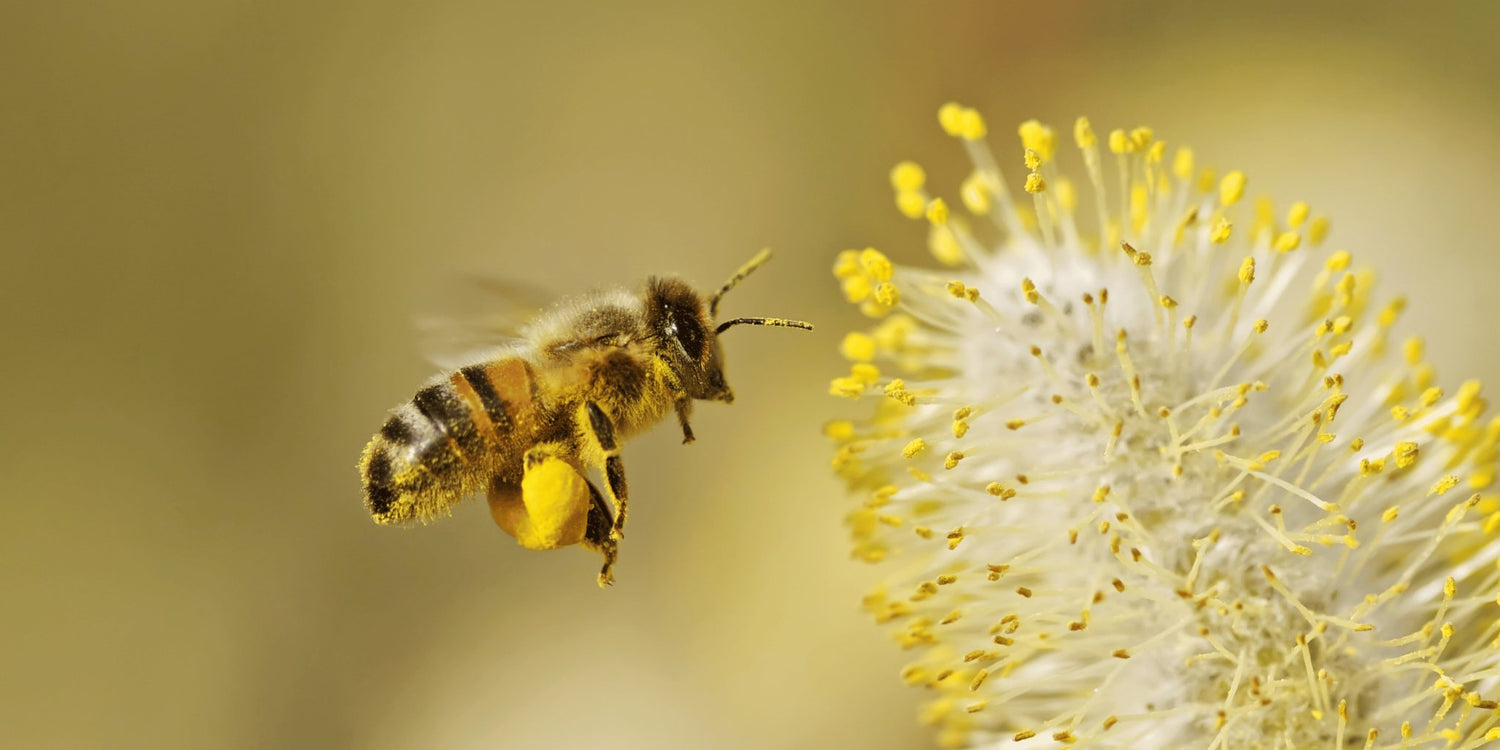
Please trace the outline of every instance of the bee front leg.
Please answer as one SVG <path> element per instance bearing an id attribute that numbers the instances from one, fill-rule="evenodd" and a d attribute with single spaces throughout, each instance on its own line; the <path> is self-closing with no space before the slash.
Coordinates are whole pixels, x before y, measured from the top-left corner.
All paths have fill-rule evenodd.
<path id="1" fill-rule="evenodd" d="M 612 524 L 611 511 L 596 487 L 590 482 L 591 505 L 587 520 L 587 525 L 584 537 L 581 543 L 584 547 L 600 553 L 605 559 L 598 577 L 598 584 L 602 588 L 613 584 L 612 568 L 618 557 L 618 542 L 609 537 Z"/>
<path id="2" fill-rule="evenodd" d="M 683 433 L 683 444 L 693 443 L 695 438 L 689 423 L 692 401 L 684 396 L 679 398 L 675 403 L 676 414 Z"/>
<path id="3" fill-rule="evenodd" d="M 617 541 L 623 537 L 623 527 L 626 519 L 628 496 L 623 462 L 619 454 L 619 446 L 616 440 L 612 423 L 596 403 L 591 401 L 586 404 L 589 426 L 605 457 L 604 472 L 607 483 L 607 489 L 616 508 L 616 513 L 609 537 Z"/>

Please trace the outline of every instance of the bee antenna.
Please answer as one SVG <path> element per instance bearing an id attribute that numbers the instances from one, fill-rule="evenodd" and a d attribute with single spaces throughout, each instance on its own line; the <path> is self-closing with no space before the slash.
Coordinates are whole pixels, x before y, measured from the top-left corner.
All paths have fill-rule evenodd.
<path id="1" fill-rule="evenodd" d="M 716 335 L 721 334 L 727 329 L 736 325 L 746 324 L 775 327 L 784 327 L 795 328 L 810 331 L 814 330 L 813 324 L 801 321 L 778 318 L 751 317 L 753 318 L 739 318 L 724 322 L 717 327 Z"/>
<path id="2" fill-rule="evenodd" d="M 709 298 L 709 310 L 711 318 L 716 318 L 718 304 L 722 297 L 753 271 L 770 259 L 772 252 L 767 248 L 760 251 L 746 263 L 716 292 Z"/>

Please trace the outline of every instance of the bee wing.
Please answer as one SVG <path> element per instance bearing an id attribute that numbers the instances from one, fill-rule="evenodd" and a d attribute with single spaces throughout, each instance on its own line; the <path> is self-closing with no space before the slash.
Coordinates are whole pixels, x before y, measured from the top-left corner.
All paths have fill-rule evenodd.
<path id="1" fill-rule="evenodd" d="M 525 340 L 524 327 L 553 303 L 557 296 L 542 287 L 519 281 L 481 276 L 461 276 L 443 287 L 425 307 L 429 312 L 417 316 L 415 322 L 421 350 L 425 358 L 437 366 L 450 370 L 495 357 L 497 353 L 520 346 Z"/>

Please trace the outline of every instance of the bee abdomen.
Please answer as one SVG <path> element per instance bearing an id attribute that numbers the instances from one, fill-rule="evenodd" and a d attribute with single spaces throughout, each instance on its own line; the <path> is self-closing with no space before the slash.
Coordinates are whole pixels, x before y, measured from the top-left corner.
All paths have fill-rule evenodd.
<path id="1" fill-rule="evenodd" d="M 393 412 L 367 447 L 361 464 L 367 508 L 378 523 L 395 523 L 427 519 L 441 514 L 468 491 L 475 467 L 482 463 L 488 451 L 487 441 L 476 425 L 464 400 L 448 380 L 422 388 L 411 401 Z"/>
<path id="2" fill-rule="evenodd" d="M 532 403 L 530 368 L 518 358 L 463 368 L 441 381 L 422 388 L 408 403 L 393 411 L 366 449 L 361 464 L 367 508 L 377 523 L 401 523 L 444 515 L 453 504 L 481 488 L 520 437 L 515 430 Z"/>

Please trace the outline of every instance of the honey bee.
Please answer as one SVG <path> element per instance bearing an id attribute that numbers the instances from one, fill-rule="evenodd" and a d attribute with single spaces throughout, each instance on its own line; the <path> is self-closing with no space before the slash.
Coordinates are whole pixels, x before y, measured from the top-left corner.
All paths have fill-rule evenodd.
<path id="1" fill-rule="evenodd" d="M 771 256 L 765 249 L 738 270 L 718 291 L 705 297 L 678 278 L 649 277 L 638 294 L 619 290 L 567 299 L 522 329 L 521 339 L 487 359 L 464 366 L 427 384 L 407 403 L 395 409 L 364 450 L 359 463 L 367 509 L 377 524 L 425 523 L 447 514 L 461 500 L 484 489 L 494 522 L 528 549 L 550 549 L 579 544 L 604 556 L 597 583 L 610 585 L 629 505 L 621 443 L 675 412 L 686 444 L 695 440 L 689 422 L 693 400 L 732 403 L 734 394 L 726 382 L 719 336 L 737 324 L 813 329 L 810 323 L 778 318 L 737 318 L 714 325 L 722 297 Z M 609 503 L 585 473 L 591 469 L 602 473 Z"/>

